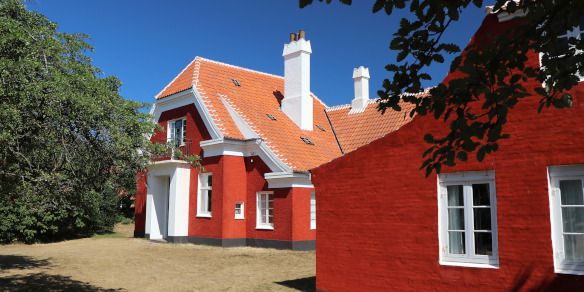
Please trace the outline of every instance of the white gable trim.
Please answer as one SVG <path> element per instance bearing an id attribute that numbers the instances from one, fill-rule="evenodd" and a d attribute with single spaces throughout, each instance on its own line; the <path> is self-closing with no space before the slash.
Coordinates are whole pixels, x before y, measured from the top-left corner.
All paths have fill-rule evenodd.
<path id="1" fill-rule="evenodd" d="M 265 144 L 261 139 L 239 140 L 224 138 L 216 139 L 201 141 L 200 145 L 203 150 L 203 157 L 226 156 L 240 156 L 244 157 L 259 156 L 265 164 L 269 167 L 271 171 L 278 172 L 287 172 L 292 173 L 292 171 L 289 167 L 276 157 L 273 153 Z"/>
<path id="2" fill-rule="evenodd" d="M 154 117 L 154 121 L 158 122 L 162 113 L 173 109 L 187 105 L 194 104 L 213 140 L 223 137 L 215 122 L 211 116 L 200 95 L 195 88 L 191 87 L 191 89 L 174 94 L 156 101 L 151 108 L 150 114 Z"/>
<path id="3" fill-rule="evenodd" d="M 252 139 L 259 138 L 259 136 L 253 130 L 248 123 L 243 120 L 243 119 L 231 105 L 227 100 L 225 96 L 221 95 L 219 95 L 220 99 L 238 128 L 243 135 L 246 139 Z"/>
<path id="4" fill-rule="evenodd" d="M 278 188 L 315 188 L 311 181 L 311 177 L 310 173 L 286 172 L 273 172 L 271 173 L 265 173 L 264 177 L 268 183 L 268 187 L 271 189 Z"/>

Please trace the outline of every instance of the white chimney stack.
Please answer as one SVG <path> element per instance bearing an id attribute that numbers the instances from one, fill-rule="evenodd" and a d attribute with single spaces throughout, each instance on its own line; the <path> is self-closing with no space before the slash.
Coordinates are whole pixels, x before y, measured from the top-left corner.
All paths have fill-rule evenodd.
<path id="1" fill-rule="evenodd" d="M 361 66 L 353 70 L 354 88 L 354 99 L 352 100 L 350 113 L 356 113 L 363 112 L 369 103 L 369 81 L 370 77 L 368 68 Z"/>
<path id="2" fill-rule="evenodd" d="M 281 107 L 282 111 L 298 125 L 302 130 L 313 130 L 313 101 L 310 95 L 310 55 L 312 54 L 310 41 L 306 40 L 304 31 L 300 30 L 299 34 L 292 33 L 290 36 L 290 43 L 284 45 L 283 55 L 284 59 L 284 96 Z"/>

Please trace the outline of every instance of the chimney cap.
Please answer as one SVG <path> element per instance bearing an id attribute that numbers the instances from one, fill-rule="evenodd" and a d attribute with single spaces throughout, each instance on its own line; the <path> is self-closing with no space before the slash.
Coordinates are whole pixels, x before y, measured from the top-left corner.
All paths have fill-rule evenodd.
<path id="1" fill-rule="evenodd" d="M 370 77 L 369 71 L 367 67 L 361 66 L 357 67 L 359 68 L 354 68 L 353 73 L 353 78 L 365 78 L 369 79 Z"/>
<path id="2" fill-rule="evenodd" d="M 298 33 L 298 39 L 304 39 L 306 38 L 306 34 L 304 30 L 302 29 L 300 29 Z"/>

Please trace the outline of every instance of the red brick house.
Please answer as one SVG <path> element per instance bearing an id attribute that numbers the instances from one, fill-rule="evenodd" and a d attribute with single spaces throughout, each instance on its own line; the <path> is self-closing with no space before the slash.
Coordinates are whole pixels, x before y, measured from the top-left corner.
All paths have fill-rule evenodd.
<path id="1" fill-rule="evenodd" d="M 162 239 L 172 242 L 187 242 L 227 246 L 255 246 L 298 249 L 314 249 L 316 221 L 315 214 L 316 197 L 309 170 L 385 135 L 410 120 L 401 113 L 381 115 L 375 110 L 376 101 L 369 99 L 368 69 L 361 67 L 354 70 L 355 94 L 352 104 L 329 108 L 310 91 L 310 62 L 311 46 L 302 33 L 298 36 L 292 35 L 290 43 L 284 46 L 284 77 L 269 74 L 197 57 L 167 86 L 157 96 L 151 112 L 163 131 L 152 136 L 151 140 L 160 143 L 170 142 L 178 147 L 183 153 L 200 155 L 204 170 L 195 168 L 171 155 L 153 162 L 144 173 L 138 176 L 138 191 L 136 197 L 135 236 L 153 239 Z"/>
<path id="2" fill-rule="evenodd" d="M 422 162 L 422 153 L 430 146 L 421 138 L 427 133 L 443 133 L 449 126 L 428 116 L 414 118 L 411 122 L 386 136 L 319 167 L 312 171 L 312 180 L 318 192 L 317 289 L 321 291 L 344 291 L 435 290 L 445 291 L 464 290 L 523 290 L 584 291 L 584 142 L 584 84 L 571 91 L 575 99 L 573 108 L 563 110 L 547 109 L 538 114 L 539 96 L 527 97 L 509 114 L 506 131 L 512 137 L 500 143 L 499 151 L 479 163 L 473 160 L 425 177 L 424 171 L 419 169 Z M 483 40 L 512 26 L 517 19 L 506 13 L 488 15 L 471 41 Z M 529 62 L 539 65 L 539 53 L 529 52 Z M 543 84 L 532 82 L 523 85 L 531 91 Z"/>

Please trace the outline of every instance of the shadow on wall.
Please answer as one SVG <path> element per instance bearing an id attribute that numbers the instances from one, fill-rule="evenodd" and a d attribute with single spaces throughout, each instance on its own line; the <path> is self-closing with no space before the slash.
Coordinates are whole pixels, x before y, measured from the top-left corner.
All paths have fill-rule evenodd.
<path id="1" fill-rule="evenodd" d="M 316 278 L 314 275 L 313 277 L 299 278 L 300 279 L 288 280 L 274 283 L 293 289 L 300 291 L 302 291 L 311 292 L 316 291 Z"/>
<path id="2" fill-rule="evenodd" d="M 75 280 L 68 276 L 57 275 L 53 275 L 42 272 L 38 273 L 21 274 L 5 276 L 5 274 L 11 270 L 23 270 L 39 268 L 51 268 L 53 265 L 47 260 L 38 260 L 31 257 L 12 255 L 0 255 L 0 291 L 122 291 L 122 289 L 106 289 L 92 285 L 89 283 Z"/>

